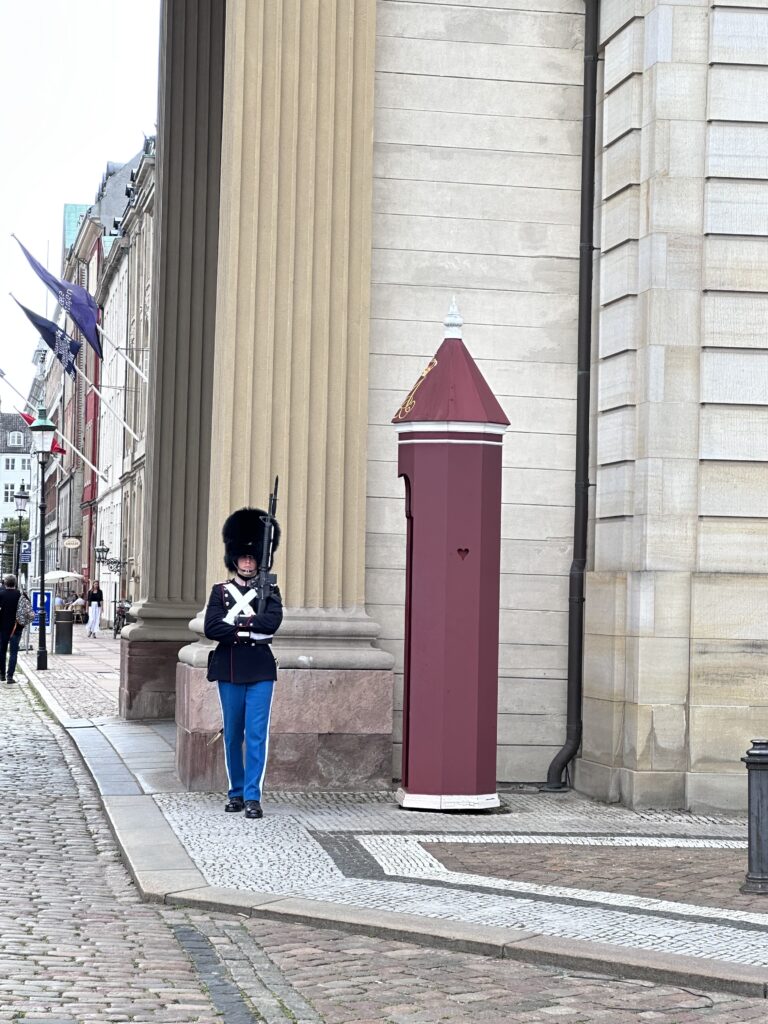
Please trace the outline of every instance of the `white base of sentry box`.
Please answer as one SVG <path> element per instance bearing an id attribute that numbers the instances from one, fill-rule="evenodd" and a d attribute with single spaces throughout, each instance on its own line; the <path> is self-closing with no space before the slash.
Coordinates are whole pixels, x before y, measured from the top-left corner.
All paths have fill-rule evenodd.
<path id="1" fill-rule="evenodd" d="M 399 787 L 396 793 L 396 799 L 399 805 L 406 809 L 457 810 L 482 810 L 500 807 L 499 797 L 496 793 L 486 794 L 455 795 L 437 794 L 419 794 L 409 792 Z"/>

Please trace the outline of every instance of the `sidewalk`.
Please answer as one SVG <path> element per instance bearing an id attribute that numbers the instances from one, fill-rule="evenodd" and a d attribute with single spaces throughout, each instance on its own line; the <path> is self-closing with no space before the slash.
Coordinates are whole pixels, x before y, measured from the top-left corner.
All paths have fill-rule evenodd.
<path id="1" fill-rule="evenodd" d="M 145 899 L 281 920 L 329 926 L 472 952 L 761 997 L 768 997 L 768 897 L 745 897 L 737 891 L 746 871 L 746 819 L 664 812 L 639 812 L 598 804 L 574 794 L 545 795 L 531 787 L 502 793 L 501 813 L 466 815 L 400 810 L 390 791 L 362 794 L 265 793 L 265 818 L 258 822 L 223 813 L 223 794 L 185 793 L 174 770 L 174 722 L 127 722 L 117 717 L 120 643 L 107 634 L 88 640 L 84 627 L 76 627 L 72 656 L 49 655 L 49 671 L 37 674 L 35 652 L 22 653 L 19 664 L 31 685 L 76 743 L 102 795 L 103 804 L 130 871 Z"/>

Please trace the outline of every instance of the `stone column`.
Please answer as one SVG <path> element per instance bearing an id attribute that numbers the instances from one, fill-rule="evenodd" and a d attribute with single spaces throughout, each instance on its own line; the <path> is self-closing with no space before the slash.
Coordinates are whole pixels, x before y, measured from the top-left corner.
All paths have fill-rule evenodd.
<path id="1" fill-rule="evenodd" d="M 368 785 L 391 778 L 392 657 L 372 645 L 379 631 L 364 609 L 367 387 L 372 203 L 373 73 L 376 6 L 374 0 L 349 0 L 342 5 L 309 0 L 232 0 L 228 5 L 225 84 L 221 214 L 208 553 L 209 584 L 224 577 L 220 528 L 229 511 L 246 504 L 265 505 L 275 474 L 280 476 L 279 517 L 285 536 L 275 564 L 288 614 L 274 648 L 281 664 L 270 748 L 270 779 L 273 785 Z M 217 723 L 217 700 L 203 674 L 208 645 L 200 643 L 182 649 L 179 670 L 179 771 L 190 788 L 206 788 L 220 774 L 220 747 L 205 746 Z"/>
<path id="2" fill-rule="evenodd" d="M 172 717 L 174 712 L 176 663 L 179 648 L 192 637 L 188 624 L 205 600 L 214 332 L 215 328 L 225 16 L 227 5 L 219 0 L 163 0 L 161 18 L 156 220 L 151 324 L 143 571 L 141 597 L 134 609 L 139 621 L 122 631 L 120 713 L 127 718 Z"/>
<path id="3" fill-rule="evenodd" d="M 642 9 L 609 0 L 602 6 L 601 32 L 606 42 L 604 72 L 599 359 L 597 376 L 596 507 L 594 570 L 587 579 L 583 751 L 577 769 L 577 787 L 603 799 L 620 800 L 632 806 L 684 806 L 686 801 L 692 582 L 696 571 L 699 485 L 699 387 L 703 267 L 707 68 L 707 6 L 655 2 Z"/>

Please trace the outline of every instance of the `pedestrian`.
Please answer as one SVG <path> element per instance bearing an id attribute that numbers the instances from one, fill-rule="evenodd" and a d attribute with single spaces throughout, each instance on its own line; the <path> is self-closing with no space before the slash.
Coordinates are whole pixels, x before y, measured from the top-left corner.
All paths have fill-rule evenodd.
<path id="1" fill-rule="evenodd" d="M 99 586 L 99 580 L 93 580 L 87 595 L 86 600 L 88 607 L 88 613 L 87 633 L 88 637 L 96 637 L 98 628 L 103 600 L 103 594 Z"/>
<path id="2" fill-rule="evenodd" d="M 74 614 L 73 618 L 75 622 L 82 623 L 84 620 L 86 603 L 84 599 L 81 595 L 77 595 L 68 607 Z"/>
<path id="3" fill-rule="evenodd" d="M 19 645 L 23 629 L 17 622 L 17 610 L 21 594 L 17 587 L 16 576 L 9 574 L 3 577 L 3 587 L 0 591 L 0 680 L 10 685 L 15 683 L 14 673 L 16 667 Z"/>
<path id="4" fill-rule="evenodd" d="M 225 565 L 234 575 L 232 579 L 214 586 L 209 597 L 204 624 L 205 637 L 219 642 L 209 658 L 207 679 L 218 684 L 222 712 L 224 752 L 229 785 L 225 812 L 238 812 L 245 809 L 245 818 L 262 818 L 261 799 L 267 760 L 270 716 L 277 666 L 269 643 L 282 622 L 283 611 L 279 588 L 272 584 L 262 612 L 258 611 L 258 595 L 254 587 L 263 552 L 265 510 L 244 507 L 228 516 L 222 531 L 225 549 Z M 275 520 L 268 566 L 281 537 L 279 526 Z"/>

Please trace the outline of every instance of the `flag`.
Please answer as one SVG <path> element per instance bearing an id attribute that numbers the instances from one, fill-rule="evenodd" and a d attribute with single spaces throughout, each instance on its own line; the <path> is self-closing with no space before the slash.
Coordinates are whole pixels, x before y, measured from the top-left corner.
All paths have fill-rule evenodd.
<path id="1" fill-rule="evenodd" d="M 60 454 L 62 455 L 66 454 L 66 451 L 54 437 L 53 445 L 51 450 L 52 454 Z M 28 426 L 30 426 L 34 422 L 35 418 L 29 414 L 16 409 L 16 410 Z"/>
<path id="2" fill-rule="evenodd" d="M 59 327 L 54 323 L 32 312 L 16 300 L 14 299 L 39 332 L 44 341 L 53 352 L 71 378 L 75 380 L 77 372 L 75 362 L 81 347 L 81 343 L 73 340 Z"/>
<path id="3" fill-rule="evenodd" d="M 40 278 L 54 295 L 62 308 L 71 317 L 99 358 L 103 358 L 103 352 L 96 326 L 99 314 L 99 309 L 93 297 L 80 285 L 56 278 L 31 255 L 17 237 L 15 238 L 33 269 Z"/>

